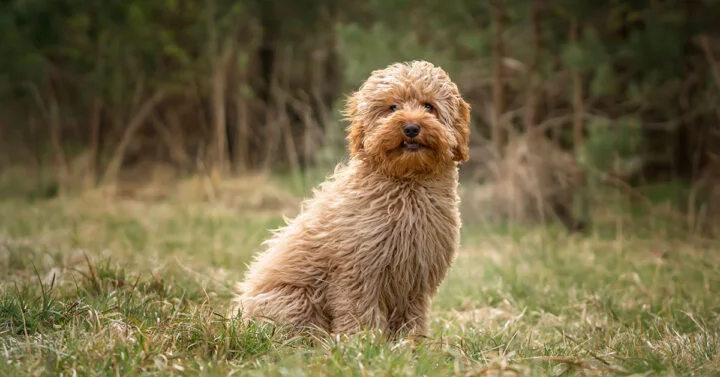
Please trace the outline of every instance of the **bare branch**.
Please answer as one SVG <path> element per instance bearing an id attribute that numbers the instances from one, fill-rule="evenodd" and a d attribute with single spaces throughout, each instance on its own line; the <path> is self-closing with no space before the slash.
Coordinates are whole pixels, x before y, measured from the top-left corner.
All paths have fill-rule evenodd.
<path id="1" fill-rule="evenodd" d="M 120 141 L 117 146 L 103 177 L 102 184 L 113 184 L 116 182 L 125 154 L 126 150 L 138 129 L 143 125 L 151 114 L 154 108 L 163 100 L 168 96 L 164 91 L 158 91 L 147 101 L 143 105 L 128 125 Z"/>

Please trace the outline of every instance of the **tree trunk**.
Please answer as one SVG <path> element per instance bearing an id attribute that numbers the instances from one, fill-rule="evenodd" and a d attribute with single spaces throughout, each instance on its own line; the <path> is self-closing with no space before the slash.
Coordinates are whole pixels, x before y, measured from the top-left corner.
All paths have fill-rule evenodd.
<path id="1" fill-rule="evenodd" d="M 273 65 L 273 70 L 271 74 L 271 80 L 269 83 L 268 98 L 265 104 L 265 145 L 264 158 L 261 166 L 263 171 L 269 171 L 276 162 L 278 151 L 281 143 L 282 133 L 282 129 L 281 120 L 278 116 L 278 100 L 281 95 L 280 90 L 282 90 L 280 81 L 284 78 L 279 77 L 282 73 L 275 63 Z M 275 54 L 276 62 L 281 62 L 285 59 L 289 58 L 284 50 L 282 54 Z"/>
<path id="2" fill-rule="evenodd" d="M 276 100 L 277 108 L 276 106 L 277 113 L 278 125 L 283 128 L 280 131 L 282 135 L 287 157 L 293 176 L 298 177 L 300 170 L 299 159 L 292 131 L 292 124 L 288 114 L 288 101 L 290 94 L 290 82 L 292 71 L 292 59 L 286 59 L 280 68 L 282 70 L 279 76 L 284 78 L 282 85 L 277 92 Z M 292 56 L 291 53 L 286 55 Z"/>
<path id="3" fill-rule="evenodd" d="M 248 112 L 249 110 L 247 100 L 242 92 L 236 93 L 236 125 L 234 159 L 236 166 L 236 171 L 238 173 L 247 171 L 250 165 L 250 156 L 249 152 L 250 144 L 249 140 L 250 128 L 248 118 Z"/>
<path id="4" fill-rule="evenodd" d="M 574 149 L 577 150 L 582 147 L 584 141 L 583 134 L 584 124 L 583 120 L 584 116 L 583 85 L 581 73 L 579 69 L 575 68 L 572 71 L 573 92 L 572 96 L 573 112 L 573 123 Z M 578 19 L 574 18 L 571 21 L 570 32 L 571 43 L 578 43 L 580 31 L 577 20 Z"/>
<path id="5" fill-rule="evenodd" d="M 0 117 L 0 146 L 1 150 L 7 151 L 10 149 L 7 145 L 7 141 L 8 139 L 4 132 L 5 124 Z M 4 167 L 10 165 L 10 153 L 0 153 L 0 157 L 2 157 L 3 161 L 0 161 L 0 171 L 3 171 Z"/>
<path id="6" fill-rule="evenodd" d="M 215 161 L 213 165 L 213 175 L 220 176 L 228 172 L 228 164 L 226 108 L 226 97 L 228 72 L 235 53 L 235 43 L 230 39 L 221 55 L 216 61 L 213 74 L 211 100 L 213 108 L 213 113 L 214 150 L 216 154 Z"/>
<path id="7" fill-rule="evenodd" d="M 59 109 L 59 105 L 56 98 L 53 94 L 49 106 L 49 121 L 51 141 L 54 153 L 54 160 L 58 184 L 58 195 L 61 196 L 66 188 L 68 173 L 68 165 L 62 145 L 61 134 L 62 128 Z"/>
<path id="8" fill-rule="evenodd" d="M 102 99 L 96 96 L 93 101 L 89 122 L 90 130 L 90 150 L 88 160 L 88 166 L 84 183 L 85 189 L 90 189 L 96 186 L 99 163 L 100 149 L 100 118 L 102 107 Z"/>
<path id="9" fill-rule="evenodd" d="M 494 25 L 494 33 L 492 49 L 492 55 L 493 77 L 492 83 L 493 91 L 493 98 L 492 131 L 492 135 L 493 143 L 496 153 L 502 155 L 504 147 L 507 141 L 507 132 L 502 121 L 502 115 L 504 114 L 506 105 L 505 100 L 504 73 L 503 65 L 504 51 L 503 37 L 505 17 L 503 5 L 501 0 L 493 0 L 491 4 L 492 14 Z"/>
<path id="10" fill-rule="evenodd" d="M 583 86 L 582 75 L 580 69 L 576 67 L 572 71 L 573 90 L 572 94 L 573 114 L 573 146 L 575 153 L 576 164 L 579 157 L 579 153 L 584 143 L 584 109 Z M 572 208 L 577 209 L 570 212 L 579 212 L 577 217 L 588 220 L 588 225 L 585 221 L 581 221 L 582 229 L 589 225 L 589 200 L 590 199 L 592 187 L 585 185 L 577 189 L 571 200 Z M 577 19 L 573 18 L 570 25 L 570 33 L 571 43 L 578 43 L 581 32 Z M 578 165 L 581 169 L 584 167 Z"/>
<path id="11" fill-rule="evenodd" d="M 541 0 L 533 0 L 531 6 L 530 15 L 533 45 L 531 62 L 528 68 L 527 92 L 525 118 L 525 127 L 527 132 L 536 126 L 539 121 L 538 117 L 539 113 L 539 99 L 538 70 L 542 52 L 541 26 L 540 22 Z"/>

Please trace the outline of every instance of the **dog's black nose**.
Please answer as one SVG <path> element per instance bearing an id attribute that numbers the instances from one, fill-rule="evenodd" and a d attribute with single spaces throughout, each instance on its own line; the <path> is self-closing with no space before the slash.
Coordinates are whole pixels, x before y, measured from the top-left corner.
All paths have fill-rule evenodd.
<path id="1" fill-rule="evenodd" d="M 420 126 L 414 123 L 408 123 L 410 124 L 406 124 L 403 128 L 403 132 L 407 137 L 412 138 L 416 137 L 420 132 Z"/>

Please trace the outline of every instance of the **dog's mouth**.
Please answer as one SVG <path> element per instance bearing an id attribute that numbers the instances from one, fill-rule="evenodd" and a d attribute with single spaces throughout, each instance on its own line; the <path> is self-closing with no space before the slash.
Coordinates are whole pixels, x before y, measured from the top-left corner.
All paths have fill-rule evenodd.
<path id="1" fill-rule="evenodd" d="M 414 152 L 427 147 L 423 144 L 418 142 L 412 141 L 403 141 L 400 146 L 400 148 L 405 150 Z"/>

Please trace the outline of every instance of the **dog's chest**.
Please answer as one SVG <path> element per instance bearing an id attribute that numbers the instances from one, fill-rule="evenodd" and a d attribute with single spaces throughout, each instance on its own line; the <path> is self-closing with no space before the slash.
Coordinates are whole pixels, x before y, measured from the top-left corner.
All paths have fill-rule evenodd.
<path id="1" fill-rule="evenodd" d="M 379 197 L 374 206 L 361 211 L 358 221 L 365 224 L 364 231 L 354 236 L 359 237 L 362 245 L 359 257 L 365 268 L 375 269 L 378 273 L 377 277 L 382 280 L 386 296 L 403 296 L 416 291 L 423 291 L 434 288 L 442 278 L 454 254 L 458 238 L 459 218 L 453 192 L 448 191 L 442 195 L 422 187 L 407 187 L 388 192 L 385 196 Z"/>

